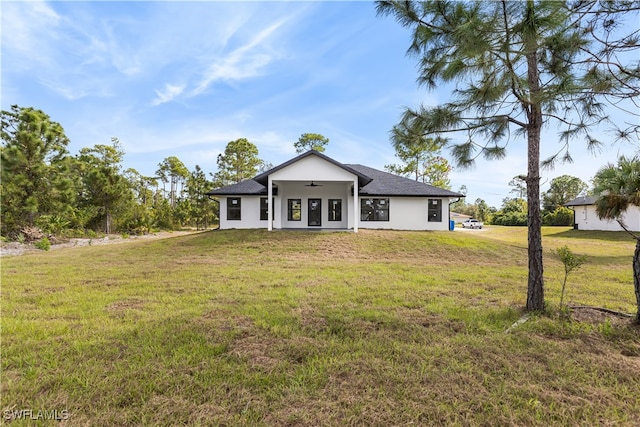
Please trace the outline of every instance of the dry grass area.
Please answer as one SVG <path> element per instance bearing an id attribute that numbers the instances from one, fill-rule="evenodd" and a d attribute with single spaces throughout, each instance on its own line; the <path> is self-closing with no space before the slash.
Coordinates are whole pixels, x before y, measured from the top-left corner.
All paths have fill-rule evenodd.
<path id="1" fill-rule="evenodd" d="M 159 239 L 174 237 L 197 233 L 193 231 L 163 231 L 137 236 L 131 236 L 111 235 L 93 238 L 71 238 L 59 240 L 53 239 L 50 250 L 57 250 L 81 247 L 90 246 L 96 246 L 126 243 L 141 240 L 145 241 Z M 42 250 L 37 248 L 31 243 L 22 243 L 14 241 L 0 242 L 0 257 L 15 256 L 19 256 L 28 253 L 40 252 Z"/>
<path id="2" fill-rule="evenodd" d="M 588 258 L 587 264 L 569 278 L 567 300 L 573 306 L 595 306 L 630 313 L 634 308 L 630 260 L 635 243 L 616 233 L 577 234 L 568 229 L 544 229 L 545 269 L 548 310 L 505 333 L 521 316 L 526 294 L 526 229 L 494 228 L 479 233 L 363 231 L 356 233 L 218 231 L 163 239 L 35 253 L 2 259 L 2 380 L 0 402 L 4 422 L 19 425 L 46 424 L 45 420 L 28 419 L 25 411 L 67 411 L 61 426 L 181 425 L 312 426 L 323 425 L 459 425 L 463 426 L 640 425 L 640 330 L 624 317 L 587 308 L 575 308 L 568 320 L 557 313 L 562 267 L 550 251 L 565 244 Z"/>

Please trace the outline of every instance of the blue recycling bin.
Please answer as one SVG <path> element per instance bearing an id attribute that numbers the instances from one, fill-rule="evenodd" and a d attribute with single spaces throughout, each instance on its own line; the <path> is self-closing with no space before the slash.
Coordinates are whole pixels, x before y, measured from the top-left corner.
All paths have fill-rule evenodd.
<path id="1" fill-rule="evenodd" d="M 449 223 L 449 231 L 454 231 L 455 227 L 455 222 L 454 220 L 450 220 Z"/>

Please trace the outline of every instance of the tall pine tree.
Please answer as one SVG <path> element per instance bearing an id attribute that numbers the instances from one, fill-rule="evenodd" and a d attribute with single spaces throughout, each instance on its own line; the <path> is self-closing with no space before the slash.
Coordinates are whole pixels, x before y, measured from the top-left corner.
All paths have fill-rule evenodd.
<path id="1" fill-rule="evenodd" d="M 134 195 L 128 181 L 121 172 L 121 164 L 124 152 L 118 139 L 113 137 L 111 145 L 96 144 L 93 148 L 82 148 L 78 157 L 79 170 L 82 177 L 82 202 L 87 205 L 98 207 L 98 220 L 107 234 L 111 233 L 116 230 L 113 225 L 115 216 L 124 209 L 126 204 L 134 199 Z"/>
<path id="2" fill-rule="evenodd" d="M 31 108 L 24 108 L 14 105 L 10 111 L 2 111 L 1 116 L 2 127 L 1 132 L 2 141 L 1 156 L 2 165 L 1 174 L 1 188 L 2 231 L 4 235 L 17 232 L 23 227 L 33 225 L 38 216 L 49 214 L 63 215 L 69 212 L 74 201 L 73 185 L 69 175 L 67 146 L 69 142 L 62 127 L 59 123 L 51 121 L 50 117 L 42 111 Z"/>
<path id="3" fill-rule="evenodd" d="M 219 154 L 217 158 L 218 171 L 213 175 L 214 187 L 217 188 L 232 184 L 251 178 L 257 174 L 258 169 L 262 162 L 258 156 L 258 149 L 255 145 L 244 138 L 240 138 L 229 142 L 225 148 L 224 153 Z"/>
<path id="4" fill-rule="evenodd" d="M 569 140 L 582 136 L 590 149 L 601 145 L 590 130 L 608 120 L 603 102 L 630 99 L 637 90 L 640 74 L 634 61 L 638 58 L 637 25 L 631 28 L 632 33 L 617 39 L 627 42 L 617 45 L 610 41 L 611 30 L 625 15 L 610 7 L 617 4 L 630 10 L 637 6 L 637 2 L 607 2 L 510 1 L 488 2 L 418 1 L 377 1 L 378 14 L 394 16 L 399 23 L 412 30 L 412 42 L 408 51 L 419 59 L 419 83 L 431 89 L 452 83 L 455 87 L 451 100 L 437 107 L 424 107 L 406 110 L 403 122 L 419 121 L 426 135 L 462 135 L 465 141 L 452 147 L 452 153 L 459 166 L 471 166 L 478 154 L 490 159 L 503 159 L 509 144 L 523 137 L 527 147 L 528 169 L 526 177 L 528 208 L 528 248 L 529 270 L 526 308 L 530 310 L 544 310 L 544 292 L 540 197 L 540 152 L 542 129 L 554 122 L 561 127 L 560 140 L 562 144 L 557 154 L 548 159 L 551 165 L 557 157 L 570 161 Z M 624 63 L 614 53 L 622 50 L 635 53 L 629 63 Z M 608 23 L 599 21 L 597 12 L 607 8 Z M 624 129 L 617 134 L 621 137 L 630 137 L 634 130 Z M 597 53 L 605 51 L 610 62 L 601 61 Z M 596 35 L 605 34 L 600 41 Z"/>

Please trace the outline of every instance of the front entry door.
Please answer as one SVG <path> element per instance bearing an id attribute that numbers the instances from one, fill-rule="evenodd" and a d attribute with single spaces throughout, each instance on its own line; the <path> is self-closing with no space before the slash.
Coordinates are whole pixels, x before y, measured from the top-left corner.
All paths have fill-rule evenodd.
<path id="1" fill-rule="evenodd" d="M 321 226 L 321 199 L 308 199 L 308 226 Z"/>

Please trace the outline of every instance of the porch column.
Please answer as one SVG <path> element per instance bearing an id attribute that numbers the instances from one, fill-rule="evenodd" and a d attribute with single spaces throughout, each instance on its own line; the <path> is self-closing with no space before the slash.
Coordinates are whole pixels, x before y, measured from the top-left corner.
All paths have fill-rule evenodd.
<path id="1" fill-rule="evenodd" d="M 353 199 L 354 197 L 353 216 L 354 217 L 353 228 L 354 232 L 358 232 L 359 216 L 360 216 L 359 212 L 359 207 L 358 184 L 358 180 L 357 176 L 354 180 L 354 192 Z"/>
<path id="2" fill-rule="evenodd" d="M 268 231 L 272 231 L 273 229 L 273 216 L 272 189 L 272 179 L 270 175 L 268 178 L 268 198 L 267 196 L 268 202 L 268 210 L 267 214 L 268 218 Z"/>

